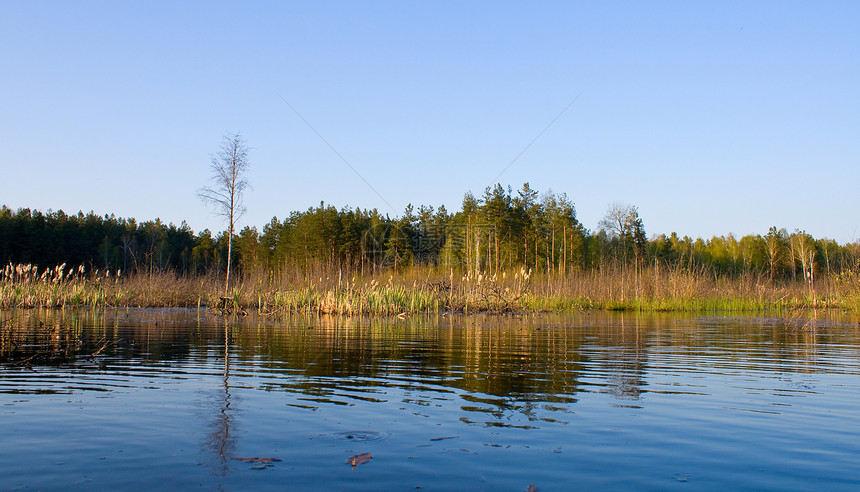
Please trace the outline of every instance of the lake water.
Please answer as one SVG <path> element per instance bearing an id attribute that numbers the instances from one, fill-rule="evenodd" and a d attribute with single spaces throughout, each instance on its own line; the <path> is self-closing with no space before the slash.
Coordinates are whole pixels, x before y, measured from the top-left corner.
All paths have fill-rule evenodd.
<path id="1" fill-rule="evenodd" d="M 860 486 L 860 332 L 856 318 L 807 314 L 788 318 L 593 313 L 569 316 L 443 316 L 382 319 L 301 318 L 277 319 L 250 317 L 232 322 L 192 310 L 122 310 L 110 311 L 0 311 L 0 490 L 496 490 L 525 491 L 533 484 L 538 490 L 857 490 Z M 366 454 L 353 467 L 346 460 L 362 453 Z"/>

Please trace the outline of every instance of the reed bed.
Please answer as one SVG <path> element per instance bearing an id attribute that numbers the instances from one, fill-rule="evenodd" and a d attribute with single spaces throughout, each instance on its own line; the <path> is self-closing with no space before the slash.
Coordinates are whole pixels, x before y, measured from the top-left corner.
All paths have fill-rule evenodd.
<path id="1" fill-rule="evenodd" d="M 68 268 L 65 264 L 41 271 L 33 265 L 7 265 L 0 273 L 0 308 L 67 307 L 187 307 L 215 305 L 218 279 L 214 277 L 190 278 L 167 273 L 125 276 L 119 271 L 88 271 L 82 266 Z"/>
<path id="2" fill-rule="evenodd" d="M 771 282 L 762 274 L 748 273 L 726 278 L 704 270 L 676 268 L 608 268 L 565 275 L 534 274 L 526 269 L 498 273 L 445 271 L 429 267 L 412 267 L 394 276 L 390 271 L 364 276 L 337 271 L 292 272 L 288 275 L 275 275 L 265 272 L 251 272 L 233 286 L 225 301 L 240 309 L 230 312 L 253 311 L 269 315 L 290 313 L 356 315 L 402 316 L 409 314 L 449 312 L 465 313 L 564 312 L 588 310 L 731 312 L 774 311 L 811 308 L 837 308 L 860 312 L 860 275 L 851 272 L 819 278 L 813 286 L 803 281 Z M 215 276 L 182 276 L 167 272 L 124 276 L 122 272 L 94 271 L 63 265 L 41 271 L 33 265 L 7 265 L 0 273 L 0 308 L 65 307 L 216 307 L 225 302 L 222 281 Z"/>

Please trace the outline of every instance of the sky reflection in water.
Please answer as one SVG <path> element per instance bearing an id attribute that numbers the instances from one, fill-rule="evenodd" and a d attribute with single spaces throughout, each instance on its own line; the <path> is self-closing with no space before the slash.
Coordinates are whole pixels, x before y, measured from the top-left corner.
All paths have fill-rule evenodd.
<path id="1" fill-rule="evenodd" d="M 854 319 L 749 317 L 607 314 L 523 317 L 440 317 L 384 320 L 317 318 L 223 320 L 189 310 L 124 310 L 103 312 L 33 311 L 2 313 L 0 408 L 3 420 L 0 479 L 1 489 L 221 488 L 226 490 L 280 488 L 303 490 L 335 489 L 524 490 L 532 483 L 542 490 L 713 488 L 803 490 L 814 488 L 853 489 L 860 481 L 860 433 L 853 427 L 860 398 L 860 329 Z M 346 459 L 367 452 L 374 458 L 353 468 Z"/>

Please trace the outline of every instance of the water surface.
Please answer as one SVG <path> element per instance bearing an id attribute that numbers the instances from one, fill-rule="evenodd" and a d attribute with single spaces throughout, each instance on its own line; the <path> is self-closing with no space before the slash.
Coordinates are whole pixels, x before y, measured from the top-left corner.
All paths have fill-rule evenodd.
<path id="1" fill-rule="evenodd" d="M 856 320 L 819 313 L 792 317 L 757 317 L 601 314 L 513 317 L 443 316 L 384 319 L 293 318 L 277 319 L 250 317 L 230 322 L 195 310 L 122 310 L 110 311 L 0 311 L 0 490 L 214 489 L 231 490 L 526 490 L 532 483 L 540 490 L 826 490 L 853 490 L 860 486 L 860 429 L 856 422 L 860 405 L 860 329 Z M 353 467 L 346 460 L 363 452 L 373 459 Z"/>

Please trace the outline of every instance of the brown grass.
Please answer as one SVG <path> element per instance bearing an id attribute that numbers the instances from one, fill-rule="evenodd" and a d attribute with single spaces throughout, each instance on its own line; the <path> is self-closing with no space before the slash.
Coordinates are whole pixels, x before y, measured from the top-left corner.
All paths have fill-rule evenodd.
<path id="1" fill-rule="evenodd" d="M 399 315 L 448 311 L 469 313 L 482 312 L 568 311 L 592 309 L 652 311 L 766 311 L 805 308 L 837 308 L 860 311 L 860 275 L 850 272 L 818 279 L 813 286 L 803 282 L 771 282 L 764 275 L 751 273 L 731 277 L 715 275 L 711 272 L 657 266 L 649 268 L 613 268 L 560 275 L 533 274 L 525 269 L 491 275 L 480 272 L 461 273 L 425 267 L 408 268 L 395 276 L 390 272 L 362 276 L 322 268 L 276 276 L 263 272 L 247 274 L 233 287 L 228 302 L 235 306 L 265 314 L 289 313 Z M 164 273 L 123 276 L 113 272 L 86 272 L 82 267 L 68 268 L 64 265 L 41 272 L 31 265 L 8 265 L 0 274 L 0 308 L 129 306 L 134 307 L 216 307 L 222 294 L 222 281 L 214 276 L 193 277 Z"/>

